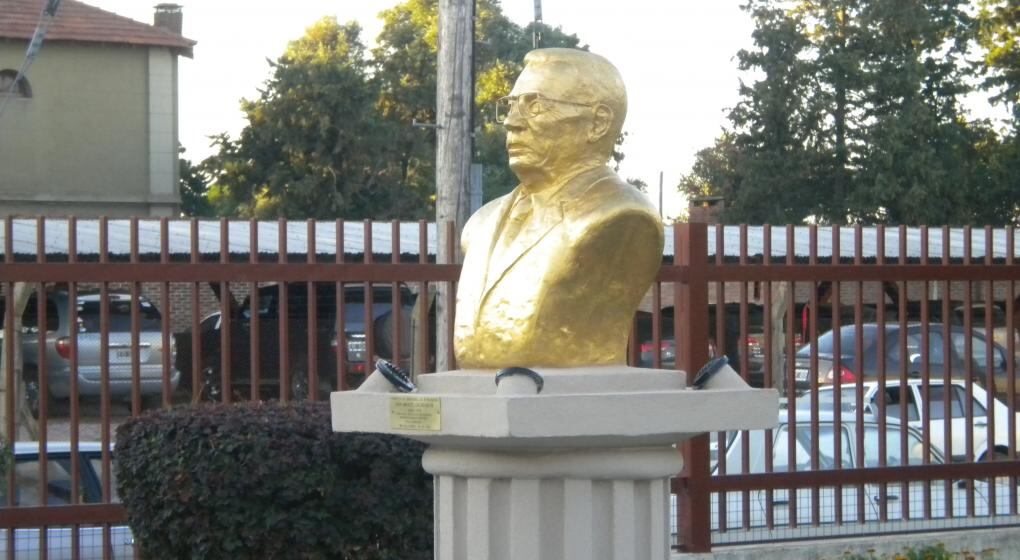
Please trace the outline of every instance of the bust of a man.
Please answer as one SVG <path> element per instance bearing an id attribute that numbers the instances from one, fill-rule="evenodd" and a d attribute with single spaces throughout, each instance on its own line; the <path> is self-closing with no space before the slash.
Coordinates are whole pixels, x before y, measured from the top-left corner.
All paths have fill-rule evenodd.
<path id="1" fill-rule="evenodd" d="M 604 57 L 576 49 L 541 49 L 530 52 L 509 96 L 500 100 L 497 116 L 506 128 L 509 165 L 521 183 L 510 193 L 485 205 L 469 219 L 462 233 L 464 261 L 457 291 L 454 345 L 460 369 L 524 366 L 569 367 L 626 363 L 626 344 L 636 309 L 661 265 L 664 228 L 653 206 L 643 194 L 619 178 L 607 165 L 626 114 L 626 93 L 619 71 Z"/>

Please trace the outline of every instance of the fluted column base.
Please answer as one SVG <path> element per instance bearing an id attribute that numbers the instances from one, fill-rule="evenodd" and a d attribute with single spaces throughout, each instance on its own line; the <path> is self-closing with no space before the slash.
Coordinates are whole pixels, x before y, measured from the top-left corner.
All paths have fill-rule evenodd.
<path id="1" fill-rule="evenodd" d="M 525 450 L 503 451 L 454 449 L 430 446 L 422 460 L 425 470 L 435 476 L 435 560 L 668 560 L 669 479 L 681 470 L 683 463 L 679 451 L 672 446 L 575 450 Z"/>

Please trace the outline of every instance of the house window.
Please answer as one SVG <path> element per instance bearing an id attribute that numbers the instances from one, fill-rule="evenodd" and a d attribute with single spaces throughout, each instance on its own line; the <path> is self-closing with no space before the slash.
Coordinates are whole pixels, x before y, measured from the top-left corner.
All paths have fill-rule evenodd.
<path id="1" fill-rule="evenodd" d="M 17 97 L 29 98 L 33 96 L 30 85 L 28 81 L 24 76 L 15 84 L 18 74 L 17 70 L 9 69 L 4 69 L 0 71 L 0 95 L 6 95 L 10 93 Z"/>

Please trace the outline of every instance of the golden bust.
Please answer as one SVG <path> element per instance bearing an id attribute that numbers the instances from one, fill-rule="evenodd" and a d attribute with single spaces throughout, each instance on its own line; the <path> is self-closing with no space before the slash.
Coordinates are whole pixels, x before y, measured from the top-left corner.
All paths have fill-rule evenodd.
<path id="1" fill-rule="evenodd" d="M 654 208 L 644 195 L 622 180 L 606 165 L 624 123 L 627 95 L 619 72 L 605 57 L 574 49 L 539 49 L 526 54 L 524 67 L 509 96 L 500 100 L 497 115 L 506 128 L 509 164 L 521 184 L 507 195 L 486 204 L 469 219 L 461 235 L 464 260 L 457 293 L 454 344 L 459 367 L 492 369 L 514 366 L 569 367 L 626 363 L 626 344 L 636 309 L 661 265 L 664 228 Z"/>

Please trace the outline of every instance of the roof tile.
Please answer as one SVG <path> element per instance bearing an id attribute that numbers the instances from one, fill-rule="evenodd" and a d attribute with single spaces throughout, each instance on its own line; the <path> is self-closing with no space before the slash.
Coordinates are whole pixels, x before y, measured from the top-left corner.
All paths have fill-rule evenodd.
<path id="1" fill-rule="evenodd" d="M 46 41 L 96 42 L 145 46 L 159 46 L 172 48 L 187 56 L 192 56 L 192 49 L 196 42 L 165 29 L 133 20 L 89 5 L 75 0 L 63 0 L 57 14 L 47 30 Z M 31 39 L 38 23 L 46 0 L 0 0 L 0 39 Z"/>

